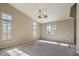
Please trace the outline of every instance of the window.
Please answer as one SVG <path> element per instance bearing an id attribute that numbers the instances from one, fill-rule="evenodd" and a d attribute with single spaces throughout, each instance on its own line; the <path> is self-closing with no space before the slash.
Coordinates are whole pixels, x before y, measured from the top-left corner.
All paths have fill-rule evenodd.
<path id="1" fill-rule="evenodd" d="M 37 23 L 35 22 L 33 22 L 33 31 L 35 37 L 36 35 L 36 31 Z"/>
<path id="2" fill-rule="evenodd" d="M 52 29 L 51 25 L 48 25 L 47 28 L 47 33 L 50 37 L 52 34 Z"/>
<path id="3" fill-rule="evenodd" d="M 49 36 L 56 35 L 56 25 L 47 25 L 47 33 Z"/>
<path id="4" fill-rule="evenodd" d="M 52 27 L 52 35 L 56 35 L 56 26 L 55 23 Z"/>
<path id="5" fill-rule="evenodd" d="M 12 24 L 11 19 L 12 21 L 12 16 L 8 15 L 4 13 L 2 13 L 2 21 L 3 33 L 3 40 L 12 39 L 11 34 Z"/>

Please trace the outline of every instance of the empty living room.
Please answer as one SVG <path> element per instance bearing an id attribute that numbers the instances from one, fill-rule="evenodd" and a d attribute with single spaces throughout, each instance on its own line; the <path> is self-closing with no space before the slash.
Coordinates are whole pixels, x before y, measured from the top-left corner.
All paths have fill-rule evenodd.
<path id="1" fill-rule="evenodd" d="M 79 54 L 79 20 L 77 19 L 79 19 L 78 15 L 79 17 L 79 4 L 75 3 L 0 3 L 0 56 L 78 56 Z"/>

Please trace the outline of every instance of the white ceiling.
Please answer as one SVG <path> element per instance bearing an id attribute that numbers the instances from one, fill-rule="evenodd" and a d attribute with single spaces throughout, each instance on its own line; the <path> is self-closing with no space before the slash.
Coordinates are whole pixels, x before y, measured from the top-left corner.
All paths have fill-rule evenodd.
<path id="1" fill-rule="evenodd" d="M 11 5 L 26 15 L 30 17 L 40 23 L 44 23 L 52 21 L 57 21 L 71 18 L 70 15 L 70 7 L 74 4 L 70 3 L 12 3 L 9 5 Z M 44 12 L 43 13 L 48 15 L 48 18 L 46 19 L 38 19 L 38 14 L 39 16 L 38 9 L 40 9 Z"/>

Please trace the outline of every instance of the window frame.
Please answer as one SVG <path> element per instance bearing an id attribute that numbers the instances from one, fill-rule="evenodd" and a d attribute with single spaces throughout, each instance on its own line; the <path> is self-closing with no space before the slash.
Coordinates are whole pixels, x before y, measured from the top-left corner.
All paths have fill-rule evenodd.
<path id="1" fill-rule="evenodd" d="M 37 34 L 37 22 L 33 21 L 33 35 L 36 36 Z"/>
<path id="2" fill-rule="evenodd" d="M 2 19 L 2 29 L 3 31 L 2 30 L 3 34 L 3 40 L 8 40 L 12 39 L 12 16 L 5 13 L 2 13 L 2 17 L 1 15 Z"/>
<path id="3" fill-rule="evenodd" d="M 52 25 L 47 25 L 47 35 L 50 36 L 55 36 L 56 34 L 56 25 L 54 24 Z"/>

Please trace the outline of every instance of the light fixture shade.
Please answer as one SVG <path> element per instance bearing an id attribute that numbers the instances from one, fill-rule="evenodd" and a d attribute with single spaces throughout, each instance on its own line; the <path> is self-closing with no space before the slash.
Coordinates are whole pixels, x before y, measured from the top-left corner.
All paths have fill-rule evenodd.
<path id="1" fill-rule="evenodd" d="M 39 15 L 38 18 L 41 18 L 41 15 Z"/>

